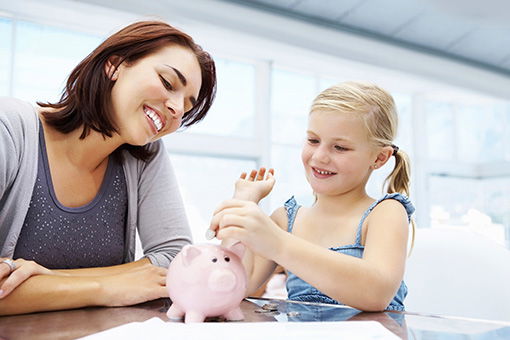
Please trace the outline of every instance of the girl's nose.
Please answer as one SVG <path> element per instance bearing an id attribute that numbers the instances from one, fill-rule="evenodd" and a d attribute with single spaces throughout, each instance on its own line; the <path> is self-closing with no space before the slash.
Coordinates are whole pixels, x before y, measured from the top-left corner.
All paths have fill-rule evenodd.
<path id="1" fill-rule="evenodd" d="M 312 156 L 312 158 L 318 162 L 322 163 L 326 163 L 329 162 L 329 154 L 327 149 L 321 146 L 319 146 L 315 151 Z"/>

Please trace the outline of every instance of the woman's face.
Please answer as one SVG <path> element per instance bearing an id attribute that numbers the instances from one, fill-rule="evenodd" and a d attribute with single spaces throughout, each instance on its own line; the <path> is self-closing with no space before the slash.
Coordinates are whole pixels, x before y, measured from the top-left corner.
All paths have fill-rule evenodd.
<path id="1" fill-rule="evenodd" d="M 158 139 L 177 130 L 180 126 L 184 113 L 192 109 L 198 96 L 201 86 L 201 69 L 196 57 L 192 51 L 185 47 L 177 45 L 169 45 L 141 59 L 130 65 L 123 63 L 119 66 L 116 72 L 110 75 L 111 79 L 115 81 L 112 91 L 112 106 L 116 123 L 123 143 L 141 146 Z"/>

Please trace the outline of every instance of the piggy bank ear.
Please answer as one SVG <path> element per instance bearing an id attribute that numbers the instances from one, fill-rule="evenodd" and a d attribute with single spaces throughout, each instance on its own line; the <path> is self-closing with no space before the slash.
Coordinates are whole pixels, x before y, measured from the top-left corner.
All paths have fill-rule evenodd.
<path id="1" fill-rule="evenodd" d="M 241 242 L 237 242 L 228 247 L 228 249 L 234 253 L 241 259 L 242 259 L 245 251 L 245 247 Z"/>
<path id="2" fill-rule="evenodd" d="M 183 247 L 182 252 L 182 260 L 184 265 L 186 266 L 190 265 L 195 258 L 200 255 L 202 251 L 197 247 L 192 245 L 187 245 Z"/>

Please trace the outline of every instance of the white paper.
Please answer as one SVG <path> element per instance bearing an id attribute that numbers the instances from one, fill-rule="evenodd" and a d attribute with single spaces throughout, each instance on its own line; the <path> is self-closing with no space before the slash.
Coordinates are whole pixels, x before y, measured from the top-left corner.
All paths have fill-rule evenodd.
<path id="1" fill-rule="evenodd" d="M 177 322 L 166 322 L 158 318 L 153 318 L 143 322 L 133 322 L 82 338 L 87 340 L 118 339 L 128 340 L 133 339 L 146 339 L 159 340 L 178 339 L 193 340 L 200 339 L 235 340 L 244 339 L 248 340 L 283 339 L 299 340 L 304 339 L 319 339 L 323 340 L 332 339 L 401 339 L 376 321 L 349 321 L 327 322 L 217 322 L 195 323 L 186 324 Z"/>

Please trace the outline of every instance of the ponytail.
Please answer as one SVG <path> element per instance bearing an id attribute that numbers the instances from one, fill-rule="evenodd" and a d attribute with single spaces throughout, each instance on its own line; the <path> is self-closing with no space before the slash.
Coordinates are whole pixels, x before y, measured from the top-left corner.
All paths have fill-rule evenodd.
<path id="1" fill-rule="evenodd" d="M 393 170 L 384 181 L 384 185 L 388 184 L 387 185 L 387 193 L 402 193 L 409 196 L 410 192 L 410 163 L 409 158 L 405 152 L 399 149 L 394 155 L 395 159 L 395 166 Z"/>
<path id="2" fill-rule="evenodd" d="M 403 151 L 398 148 L 394 154 L 395 160 L 395 166 L 393 170 L 384 181 L 384 187 L 387 183 L 387 193 L 402 193 L 409 197 L 410 193 L 410 163 L 408 155 Z M 416 225 L 414 220 L 411 218 L 412 232 L 410 249 L 408 255 L 409 257 L 414 246 Z"/>

